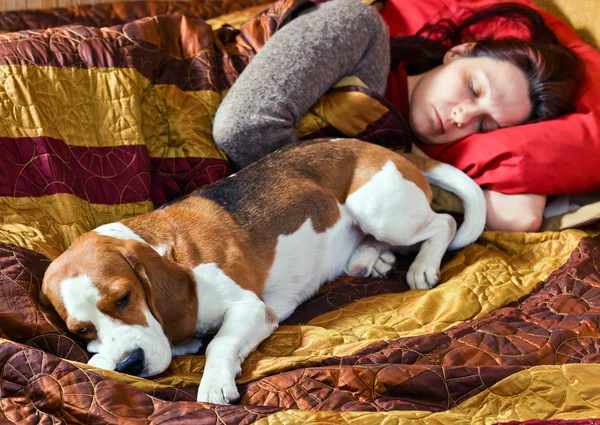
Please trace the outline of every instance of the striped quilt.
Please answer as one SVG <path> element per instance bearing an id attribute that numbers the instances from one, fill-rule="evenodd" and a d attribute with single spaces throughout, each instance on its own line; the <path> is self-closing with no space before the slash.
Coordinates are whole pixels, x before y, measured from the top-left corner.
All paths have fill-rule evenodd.
<path id="1" fill-rule="evenodd" d="M 308 0 L 281 0 L 269 6 L 254 0 L 240 2 L 199 0 L 190 2 L 145 1 L 42 11 L 0 14 L 0 322 L 0 423 L 171 424 L 471 424 L 524 423 L 595 424 L 600 412 L 600 230 L 599 226 L 535 234 L 486 232 L 477 243 L 445 257 L 441 285 L 429 291 L 408 291 L 404 275 L 412 258 L 402 258 L 387 280 L 343 277 L 325 287 L 301 307 L 246 359 L 238 383 L 242 399 L 239 405 L 219 406 L 194 402 L 204 363 L 203 354 L 176 357 L 165 373 L 147 380 L 87 366 L 89 355 L 81 341 L 69 334 L 57 314 L 39 302 L 39 289 L 46 266 L 78 236 L 102 224 L 149 211 L 169 201 L 230 174 L 226 157 L 211 141 L 211 123 L 219 103 L 246 64 L 277 29 L 311 4 Z M 295 127 L 301 139 L 328 136 L 356 137 L 399 149 L 410 149 L 404 123 L 392 106 L 353 76 L 336 84 Z"/>

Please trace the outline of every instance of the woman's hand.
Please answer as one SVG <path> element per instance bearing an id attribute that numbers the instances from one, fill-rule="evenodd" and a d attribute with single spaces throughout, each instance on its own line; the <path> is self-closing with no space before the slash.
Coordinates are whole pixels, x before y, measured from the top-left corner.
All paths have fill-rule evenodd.
<path id="1" fill-rule="evenodd" d="M 490 230 L 507 231 L 535 232 L 540 230 L 543 218 L 543 213 L 546 203 L 546 196 L 542 195 L 527 194 L 507 195 L 502 193 L 489 190 L 484 190 L 487 208 L 486 228 Z"/>

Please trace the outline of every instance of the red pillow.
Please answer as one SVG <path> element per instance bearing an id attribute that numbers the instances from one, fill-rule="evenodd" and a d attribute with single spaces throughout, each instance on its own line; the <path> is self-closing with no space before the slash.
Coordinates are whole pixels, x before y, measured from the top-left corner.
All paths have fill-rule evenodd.
<path id="1" fill-rule="evenodd" d="M 559 119 L 498 130 L 490 133 L 474 135 L 454 143 L 437 146 L 418 144 L 425 152 L 432 157 L 455 166 L 464 171 L 485 188 L 509 194 L 528 193 L 551 195 L 585 193 L 600 189 L 600 100 L 600 52 L 582 41 L 568 24 L 542 10 L 529 0 L 515 0 L 539 11 L 562 42 L 574 50 L 584 62 L 586 67 L 582 96 L 577 102 L 575 112 Z M 425 24 L 451 17 L 455 20 L 470 10 L 484 8 L 501 2 L 497 0 L 387 0 L 381 14 L 389 26 L 391 35 L 413 34 Z M 495 22 L 477 28 L 478 35 L 490 32 L 496 34 L 501 31 L 514 36 L 524 29 L 515 24 L 509 25 L 505 22 Z"/>

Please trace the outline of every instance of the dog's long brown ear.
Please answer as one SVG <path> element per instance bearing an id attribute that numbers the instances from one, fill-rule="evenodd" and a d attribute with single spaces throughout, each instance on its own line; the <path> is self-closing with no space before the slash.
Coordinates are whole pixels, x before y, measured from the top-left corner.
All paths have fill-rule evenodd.
<path id="1" fill-rule="evenodd" d="M 45 282 L 43 281 L 42 286 L 41 284 L 39 289 L 38 296 L 38 300 L 40 304 L 46 307 L 52 308 L 52 305 L 47 297 L 44 293 L 43 291 Z"/>
<path id="2" fill-rule="evenodd" d="M 122 254 L 135 272 L 144 288 L 148 305 L 152 313 L 161 324 L 165 334 L 172 344 L 177 344 L 194 335 L 196 326 L 198 303 L 196 284 L 191 271 L 184 267 L 159 255 L 156 251 L 146 244 L 131 240 L 123 242 Z"/>

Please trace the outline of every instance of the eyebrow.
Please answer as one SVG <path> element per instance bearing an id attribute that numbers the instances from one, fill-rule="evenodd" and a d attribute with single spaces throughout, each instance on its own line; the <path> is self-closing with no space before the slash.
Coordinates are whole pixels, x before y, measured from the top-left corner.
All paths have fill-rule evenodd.
<path id="1" fill-rule="evenodd" d="M 492 86 L 490 77 L 486 72 L 485 70 L 481 70 L 476 74 L 483 75 L 482 81 L 483 80 L 485 80 L 485 84 L 488 95 L 491 99 L 494 93 L 492 89 Z M 492 120 L 495 125 L 496 125 L 497 129 L 504 128 L 490 115 L 488 115 Z"/>

